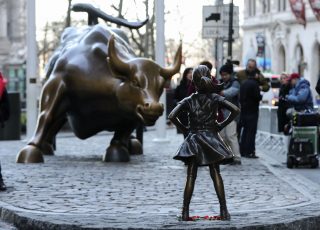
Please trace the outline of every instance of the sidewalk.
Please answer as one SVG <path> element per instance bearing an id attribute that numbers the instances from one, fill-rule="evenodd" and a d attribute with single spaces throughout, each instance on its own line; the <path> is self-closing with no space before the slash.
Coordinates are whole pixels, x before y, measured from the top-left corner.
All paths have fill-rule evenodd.
<path id="1" fill-rule="evenodd" d="M 180 161 L 171 160 L 183 139 L 182 135 L 177 135 L 175 129 L 167 129 L 168 142 L 161 143 L 151 141 L 157 136 L 154 130 L 144 132 L 144 155 L 132 156 L 130 163 L 103 163 L 101 159 L 112 136 L 108 133 L 102 133 L 86 140 L 79 140 L 70 133 L 60 134 L 57 139 L 57 150 L 55 156 L 45 156 L 45 164 L 15 164 L 15 158 L 20 148 L 26 144 L 22 141 L 0 141 L 0 159 L 8 191 L 0 193 L 1 219 L 14 224 L 19 229 L 121 229 L 291 229 L 317 229 L 320 224 L 320 186 L 294 173 L 270 158 L 266 153 L 266 149 L 261 146 L 258 152 L 260 159 L 250 159 L 244 158 L 241 166 L 221 166 L 221 173 L 224 181 L 231 221 L 211 221 L 179 222 L 176 216 L 180 215 L 180 211 L 186 174 L 186 168 Z M 202 167 L 199 171 L 194 193 L 190 208 L 190 215 L 219 215 L 219 205 L 207 167 Z"/>

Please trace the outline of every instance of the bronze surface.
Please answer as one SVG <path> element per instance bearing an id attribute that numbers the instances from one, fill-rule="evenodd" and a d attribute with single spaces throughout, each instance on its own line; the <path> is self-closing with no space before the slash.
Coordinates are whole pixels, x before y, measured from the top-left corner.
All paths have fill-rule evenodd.
<path id="1" fill-rule="evenodd" d="M 80 29 L 68 27 L 62 36 L 61 46 L 51 59 L 47 73 L 48 78 L 41 92 L 40 109 L 36 130 L 28 145 L 20 151 L 17 157 L 17 163 L 36 163 L 43 162 L 42 154 L 53 154 L 52 143 L 61 127 L 68 121 L 74 134 L 81 139 L 85 139 L 103 131 L 114 131 L 114 135 L 106 154 L 103 158 L 106 161 L 129 161 L 128 141 L 133 130 L 141 123 L 147 126 L 152 126 L 163 113 L 163 106 L 159 101 L 166 81 L 179 71 L 181 63 L 182 53 L 181 44 L 176 54 L 173 66 L 168 68 L 163 68 L 150 59 L 137 57 L 133 52 L 129 44 L 122 38 L 123 34 L 117 34 L 118 31 L 102 25 L 97 25 Z"/>

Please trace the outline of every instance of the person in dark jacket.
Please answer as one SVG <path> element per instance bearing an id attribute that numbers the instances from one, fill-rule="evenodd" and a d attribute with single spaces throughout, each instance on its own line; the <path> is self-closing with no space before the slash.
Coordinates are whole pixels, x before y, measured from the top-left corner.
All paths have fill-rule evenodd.
<path id="1" fill-rule="evenodd" d="M 253 74 L 249 74 L 248 79 L 241 84 L 240 89 L 240 105 L 241 109 L 240 118 L 241 127 L 240 134 L 240 152 L 243 157 L 253 158 L 257 158 L 255 151 L 255 140 L 257 129 L 258 120 L 259 114 L 259 104 L 262 97 L 260 93 L 259 81 L 255 73 Z"/>
<path id="2" fill-rule="evenodd" d="M 189 67 L 184 70 L 182 77 L 182 79 L 177 87 L 174 92 L 174 96 L 175 104 L 176 104 L 180 101 L 189 96 L 188 91 L 188 89 L 190 86 L 192 78 L 192 74 L 193 68 L 191 68 Z M 181 113 L 179 116 L 179 118 L 180 122 L 186 126 L 188 126 L 188 118 L 186 113 Z M 178 128 L 178 133 L 181 133 L 179 129 Z M 184 134 L 184 138 L 186 137 Z"/>
<path id="3" fill-rule="evenodd" d="M 227 209 L 224 187 L 220 172 L 219 165 L 227 163 L 233 160 L 233 155 L 231 149 L 224 142 L 218 133 L 235 118 L 239 114 L 239 109 L 220 95 L 213 93 L 216 86 L 213 85 L 209 69 L 203 65 L 194 68 L 192 81 L 196 87 L 197 92 L 181 101 L 172 111 L 169 115 L 169 119 L 180 129 L 188 135 L 178 150 L 174 159 L 182 161 L 188 165 L 187 175 L 187 179 L 184 193 L 182 215 L 182 220 L 186 221 L 189 220 L 189 207 L 197 174 L 197 170 L 199 166 L 209 166 L 210 172 L 219 201 L 220 205 L 220 215 L 222 220 L 230 220 L 230 215 Z M 227 108 L 231 113 L 225 120 L 220 123 L 217 120 L 218 107 Z M 189 127 L 184 126 L 179 120 L 178 116 L 181 111 L 188 111 Z"/>
<path id="4" fill-rule="evenodd" d="M 243 82 L 251 76 L 255 75 L 260 87 L 263 92 L 267 92 L 270 88 L 269 82 L 268 81 L 263 75 L 257 67 L 257 64 L 255 59 L 249 59 L 246 66 L 246 69 L 241 71 L 237 72 L 236 76 L 241 85 Z"/>
<path id="5" fill-rule="evenodd" d="M 279 91 L 279 100 L 277 113 L 278 123 L 278 132 L 284 132 L 285 130 L 285 124 L 286 126 L 289 122 L 291 120 L 287 117 L 286 112 L 289 107 L 290 107 L 288 101 L 286 100 L 286 96 L 288 95 L 291 88 L 290 81 L 289 83 L 289 78 L 288 74 L 284 73 L 283 72 L 280 76 L 280 81 L 281 85 Z"/>

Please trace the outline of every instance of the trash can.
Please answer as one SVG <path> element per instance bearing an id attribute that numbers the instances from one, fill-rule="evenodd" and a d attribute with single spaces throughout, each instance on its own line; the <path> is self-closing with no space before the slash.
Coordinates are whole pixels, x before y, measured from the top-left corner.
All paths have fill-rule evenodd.
<path id="1" fill-rule="evenodd" d="M 9 101 L 10 105 L 10 116 L 9 120 L 4 123 L 4 128 L 0 127 L 0 140 L 20 140 L 20 132 L 21 128 L 20 121 L 20 96 L 19 92 L 8 92 Z"/>

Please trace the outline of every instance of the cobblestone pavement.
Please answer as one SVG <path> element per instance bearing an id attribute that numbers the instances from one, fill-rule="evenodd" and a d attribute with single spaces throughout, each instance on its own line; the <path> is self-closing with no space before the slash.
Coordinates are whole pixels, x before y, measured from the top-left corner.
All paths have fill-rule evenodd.
<path id="1" fill-rule="evenodd" d="M 183 139 L 181 135 L 177 135 L 175 129 L 167 129 L 168 142 L 152 142 L 157 133 L 153 130 L 145 132 L 144 155 L 132 156 L 130 163 L 104 163 L 101 159 L 112 136 L 108 133 L 102 133 L 86 140 L 79 140 L 70 133 L 60 134 L 57 139 L 57 150 L 55 156 L 45 156 L 45 164 L 15 164 L 15 158 L 20 148 L 26 144 L 22 141 L 1 141 L 0 158 L 8 191 L 0 193 L 1 219 L 15 224 L 18 229 L 208 229 L 317 229 L 320 223 L 320 186 L 292 172 L 268 156 L 266 148 L 259 146 L 259 159 L 243 159 L 241 166 L 221 166 L 221 173 L 224 180 L 228 206 L 232 217 L 232 221 L 213 221 L 179 222 L 176 216 L 180 214 L 184 184 L 186 175 L 186 168 L 180 161 L 171 160 Z M 207 166 L 199 169 L 198 177 L 190 209 L 191 215 L 219 215 L 219 206 Z"/>

